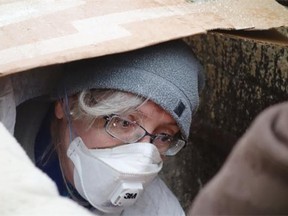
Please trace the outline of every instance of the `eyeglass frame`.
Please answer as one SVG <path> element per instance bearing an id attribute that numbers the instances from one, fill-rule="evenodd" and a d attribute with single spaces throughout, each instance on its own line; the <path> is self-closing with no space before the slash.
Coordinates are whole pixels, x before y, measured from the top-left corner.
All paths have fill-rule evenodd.
<path id="1" fill-rule="evenodd" d="M 153 142 L 156 138 L 160 136 L 161 139 L 161 135 L 164 137 L 170 137 L 173 139 L 177 139 L 184 142 L 183 146 L 174 154 L 169 155 L 163 154 L 166 156 L 174 156 L 186 146 L 187 142 L 180 134 L 179 136 L 182 138 L 175 138 L 179 135 L 174 136 L 169 135 L 165 134 L 157 134 L 155 135 L 148 132 L 145 128 L 135 121 L 132 121 L 128 119 L 126 119 L 116 114 L 110 114 L 112 115 L 107 115 L 103 117 L 106 122 L 105 122 L 104 126 L 106 133 L 110 135 L 112 137 L 121 141 L 125 142 L 126 141 L 122 140 L 109 132 L 109 131 L 107 128 L 109 123 L 112 119 L 113 117 L 117 117 L 124 120 L 128 121 L 135 124 L 141 128 L 145 133 L 143 136 L 132 142 L 137 142 L 142 139 L 146 136 L 148 136 L 151 138 L 150 143 L 156 146 L 157 147 Z M 169 149 L 169 148 L 165 151 L 167 152 Z M 175 145 L 177 144 L 176 142 Z"/>

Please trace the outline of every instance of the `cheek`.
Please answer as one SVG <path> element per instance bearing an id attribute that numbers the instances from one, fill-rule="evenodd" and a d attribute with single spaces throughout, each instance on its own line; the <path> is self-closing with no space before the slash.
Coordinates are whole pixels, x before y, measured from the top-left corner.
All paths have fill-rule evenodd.
<path id="1" fill-rule="evenodd" d="M 89 129 L 81 132 L 83 133 L 79 134 L 78 134 L 82 139 L 85 145 L 89 148 L 102 148 L 111 147 L 117 145 L 119 141 L 118 141 L 107 134 L 104 128 L 102 129 L 96 128 L 98 129 L 92 128 Z"/>

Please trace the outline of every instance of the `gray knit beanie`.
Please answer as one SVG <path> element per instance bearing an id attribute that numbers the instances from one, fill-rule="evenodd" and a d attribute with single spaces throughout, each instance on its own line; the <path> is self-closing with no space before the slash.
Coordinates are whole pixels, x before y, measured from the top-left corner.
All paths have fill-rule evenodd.
<path id="1" fill-rule="evenodd" d="M 177 122 L 184 138 L 188 139 L 190 127 L 192 120 L 192 114 L 197 108 L 199 104 L 199 91 L 202 90 L 204 83 L 204 77 L 201 66 L 194 56 L 190 48 L 182 41 L 176 40 L 124 53 L 73 62 L 68 64 L 64 68 L 64 75 L 57 93 L 57 97 L 64 97 L 65 93 L 69 95 L 79 92 L 86 89 L 115 89 L 132 93 L 142 96 L 151 100 L 168 112 Z"/>

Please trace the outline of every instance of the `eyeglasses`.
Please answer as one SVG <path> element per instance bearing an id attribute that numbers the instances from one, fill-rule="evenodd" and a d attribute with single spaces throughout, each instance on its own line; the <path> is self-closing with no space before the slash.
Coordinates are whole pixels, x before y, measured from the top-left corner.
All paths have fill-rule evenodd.
<path id="1" fill-rule="evenodd" d="M 107 133 L 111 136 L 125 143 L 134 143 L 140 140 L 146 136 L 150 136 L 151 140 L 150 142 L 156 146 L 161 154 L 167 156 L 174 156 L 186 145 L 186 141 L 180 138 L 180 136 L 172 136 L 165 134 L 157 134 L 153 135 L 148 132 L 140 125 L 136 122 L 116 115 L 111 115 L 105 117 L 106 122 L 104 126 Z"/>

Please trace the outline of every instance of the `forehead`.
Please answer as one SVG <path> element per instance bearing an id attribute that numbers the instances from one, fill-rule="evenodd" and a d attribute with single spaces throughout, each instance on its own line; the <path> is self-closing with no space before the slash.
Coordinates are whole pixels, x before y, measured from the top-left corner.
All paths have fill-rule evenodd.
<path id="1" fill-rule="evenodd" d="M 137 113 L 139 113 L 139 115 L 147 119 L 156 121 L 160 121 L 164 123 L 177 125 L 175 120 L 171 117 L 171 115 L 158 105 L 152 101 L 149 100 L 143 104 L 137 109 Z"/>

